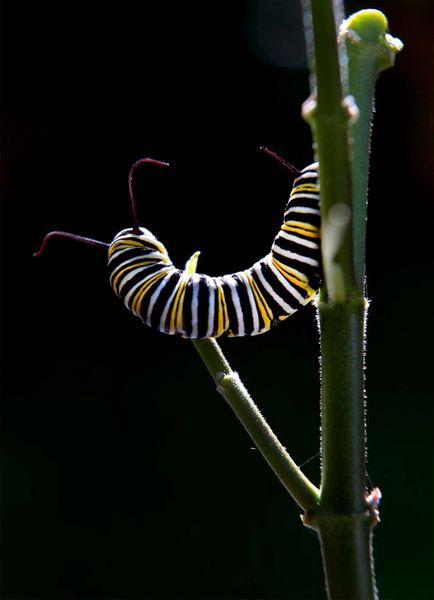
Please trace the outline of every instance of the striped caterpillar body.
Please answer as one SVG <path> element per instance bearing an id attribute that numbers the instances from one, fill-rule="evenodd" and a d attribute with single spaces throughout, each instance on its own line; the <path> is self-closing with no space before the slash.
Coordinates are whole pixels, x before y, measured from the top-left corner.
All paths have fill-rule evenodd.
<path id="1" fill-rule="evenodd" d="M 89 244 L 108 248 L 108 266 L 112 288 L 128 309 L 150 327 L 171 335 L 177 334 L 190 339 L 223 336 L 252 336 L 265 332 L 292 314 L 300 307 L 311 301 L 319 288 L 321 271 L 319 186 L 318 163 L 313 163 L 299 172 L 277 155 L 265 148 L 261 148 L 297 173 L 284 214 L 283 223 L 273 242 L 270 252 L 246 270 L 222 276 L 215 277 L 176 268 L 171 261 L 164 245 L 147 229 L 139 227 L 132 187 L 132 175 L 135 168 L 145 162 L 165 166 L 169 164 L 149 158 L 140 159 L 132 165 L 129 175 L 129 188 L 133 219 L 133 226 L 118 233 L 110 244 L 63 231 L 53 231 L 47 234 L 35 256 L 40 256 L 48 239 L 54 236 L 66 237 Z"/>
<path id="2" fill-rule="evenodd" d="M 246 270 L 218 277 L 177 269 L 171 261 L 164 245 L 147 229 L 142 228 L 136 233 L 126 229 L 118 233 L 110 245 L 108 253 L 109 261 L 110 282 L 115 292 L 129 310 L 142 319 L 147 325 L 167 334 L 179 334 L 186 338 L 218 337 L 225 334 L 229 336 L 251 336 L 265 332 L 312 300 L 319 286 L 320 270 L 320 225 L 318 164 L 314 163 L 303 169 L 295 181 L 284 214 L 284 221 L 272 245 L 270 253 Z"/>

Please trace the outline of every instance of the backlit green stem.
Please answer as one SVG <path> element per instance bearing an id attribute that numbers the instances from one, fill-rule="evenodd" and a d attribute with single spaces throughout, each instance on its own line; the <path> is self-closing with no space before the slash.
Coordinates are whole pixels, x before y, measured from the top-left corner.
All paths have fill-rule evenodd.
<path id="1" fill-rule="evenodd" d="M 344 21 L 340 29 L 340 38 L 345 42 L 348 58 L 348 90 L 358 107 L 359 115 L 352 128 L 352 164 L 353 214 L 353 249 L 355 278 L 358 289 L 363 289 L 365 273 L 365 256 L 366 218 L 370 146 L 375 94 L 375 85 L 378 73 L 394 65 L 396 55 L 403 47 L 401 41 L 387 33 L 388 24 L 385 15 L 377 10 L 364 10 L 354 14 Z"/>
<path id="2" fill-rule="evenodd" d="M 220 392 L 236 415 L 270 466 L 287 490 L 298 504 L 305 510 L 314 510 L 318 503 L 319 491 L 302 472 L 279 441 L 256 406 L 236 372 L 232 371 L 228 363 L 215 339 L 205 339 L 201 340 L 193 340 L 194 345 L 208 368 Z"/>
<path id="3" fill-rule="evenodd" d="M 331 228 L 330 237 L 334 237 L 333 214 L 345 211 L 347 215 L 351 215 L 351 184 L 350 147 L 348 131 L 350 121 L 357 116 L 357 109 L 347 95 L 347 80 L 345 68 L 340 65 L 338 47 L 336 41 L 335 6 L 331 0 L 304 0 L 303 5 L 305 12 L 305 22 L 310 22 L 312 27 L 306 31 L 307 43 L 312 60 L 311 97 L 303 104 L 303 116 L 311 126 L 315 143 L 315 151 L 320 164 L 321 202 L 321 217 L 323 226 L 330 224 Z M 343 302 L 354 289 L 353 255 L 350 227 L 346 227 L 341 234 L 341 243 L 331 251 L 326 238 L 322 235 L 324 273 L 326 286 L 324 292 L 331 301 Z"/>
<path id="4" fill-rule="evenodd" d="M 371 600 L 377 597 L 372 555 L 372 528 L 376 521 L 366 496 L 366 447 L 364 381 L 366 302 L 364 296 L 365 227 L 369 148 L 375 81 L 379 71 L 391 65 L 394 53 L 399 49 L 399 43 L 386 34 L 387 21 L 380 11 L 361 11 L 342 24 L 338 46 L 335 13 L 341 11 L 341 3 L 330 0 L 304 0 L 303 5 L 305 16 L 307 45 L 310 50 L 313 87 L 302 112 L 311 125 L 320 168 L 323 267 L 325 279 L 318 304 L 321 347 L 322 387 L 322 472 L 319 507 L 314 514 L 306 516 L 305 523 L 317 529 L 320 539 L 329 599 Z"/>

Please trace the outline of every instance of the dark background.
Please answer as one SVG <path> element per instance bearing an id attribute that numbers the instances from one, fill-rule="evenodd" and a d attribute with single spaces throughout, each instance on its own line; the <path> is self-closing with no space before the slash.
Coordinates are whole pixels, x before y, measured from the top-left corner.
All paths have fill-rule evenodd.
<path id="1" fill-rule="evenodd" d="M 212 276 L 245 268 L 267 252 L 280 223 L 291 180 L 286 171 L 256 149 L 267 144 L 301 168 L 312 160 L 310 130 L 300 117 L 300 105 L 309 92 L 298 3 L 270 0 L 229 1 L 206 3 L 127 2 L 21 2 L 3 1 L 2 193 L 3 323 L 3 510 L 3 598 L 174 598 L 324 598 L 319 549 L 315 536 L 302 528 L 296 508 L 214 388 L 191 343 L 149 330 L 123 308 L 107 284 L 105 251 L 58 239 L 51 242 L 41 260 L 31 258 L 46 231 L 60 229 L 108 241 L 130 222 L 126 172 L 134 160 L 146 155 L 171 162 L 171 169 L 146 166 L 136 174 L 135 191 L 141 222 L 164 241 L 174 262 L 181 266 L 196 249 L 202 249 L 199 268 Z M 383 74 L 378 84 L 370 189 L 367 264 L 370 307 L 367 367 L 369 476 L 383 490 L 382 522 L 375 532 L 375 553 L 379 588 L 383 599 L 432 598 L 433 476 L 432 342 L 433 102 L 433 2 L 391 2 L 347 3 L 347 13 L 368 6 L 385 10 L 392 30 L 406 45 L 394 69 Z M 222 347 L 270 423 L 299 464 L 319 452 L 318 340 L 314 310 L 311 305 L 268 334 L 250 339 L 223 340 Z M 304 467 L 316 483 L 320 480 L 318 457 Z"/>

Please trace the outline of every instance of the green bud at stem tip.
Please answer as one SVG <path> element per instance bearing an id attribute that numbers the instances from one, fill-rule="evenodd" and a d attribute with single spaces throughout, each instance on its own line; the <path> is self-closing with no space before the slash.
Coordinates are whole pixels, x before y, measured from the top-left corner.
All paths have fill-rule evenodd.
<path id="1" fill-rule="evenodd" d="M 397 53 L 403 49 L 403 43 L 399 39 L 393 37 L 387 33 L 388 27 L 388 22 L 386 17 L 381 11 L 373 9 L 367 9 L 356 12 L 342 23 L 339 34 L 356 44 L 362 42 L 374 44 L 385 47 L 390 51 Z"/>

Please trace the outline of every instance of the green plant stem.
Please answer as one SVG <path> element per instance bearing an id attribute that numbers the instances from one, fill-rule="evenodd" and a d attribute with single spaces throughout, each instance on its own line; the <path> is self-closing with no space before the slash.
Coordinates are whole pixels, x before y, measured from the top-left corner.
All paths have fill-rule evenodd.
<path id="1" fill-rule="evenodd" d="M 311 23 L 312 28 L 307 31 L 307 44 L 312 61 L 312 85 L 311 96 L 303 107 L 303 115 L 310 124 L 312 129 L 317 157 L 320 165 L 321 197 L 321 215 L 323 225 L 328 222 L 330 211 L 337 205 L 351 211 L 351 181 L 350 154 L 348 130 L 349 123 L 356 113 L 350 102 L 345 101 L 346 77 L 341 78 L 342 73 L 346 75 L 339 63 L 334 7 L 334 3 L 328 0 L 303 1 L 304 11 L 310 14 L 305 20 Z M 353 271 L 353 260 L 350 227 L 344 230 L 342 242 L 333 254 L 323 248 L 323 262 L 326 286 L 323 291 L 331 301 L 343 301 L 355 286 Z"/>
<path id="2" fill-rule="evenodd" d="M 388 25 L 386 17 L 378 10 L 363 10 L 352 15 L 341 24 L 340 37 L 344 40 L 348 58 L 348 91 L 354 99 L 359 111 L 359 115 L 352 128 L 352 172 L 353 206 L 353 248 L 355 280 L 358 289 L 364 289 L 365 271 L 365 252 L 368 180 L 370 147 L 375 95 L 375 83 L 380 72 L 393 66 L 396 55 L 403 47 L 402 42 L 386 33 Z"/>
<path id="3" fill-rule="evenodd" d="M 321 347 L 322 385 L 322 469 L 320 502 L 316 514 L 306 516 L 305 523 L 317 529 L 320 538 L 328 595 L 332 599 L 370 600 L 377 597 L 372 552 L 372 528 L 376 521 L 366 497 L 366 448 L 364 382 L 364 340 L 367 302 L 364 297 L 364 271 L 366 204 L 370 134 L 375 80 L 380 67 L 389 66 L 383 52 L 386 47 L 389 60 L 393 53 L 385 33 L 387 21 L 380 11 L 361 11 L 343 23 L 341 30 L 341 47 L 338 48 L 334 12 L 340 3 L 329 0 L 312 0 L 303 2 L 305 23 L 313 25 L 306 28 L 307 43 L 312 59 L 312 97 L 304 104 L 304 114 L 311 125 L 320 165 L 323 264 L 325 279 L 318 304 Z M 352 221 L 336 244 L 336 227 L 332 226 L 334 218 L 333 210 L 340 205 L 345 206 Z M 348 74 L 338 59 L 348 47 Z M 349 90 L 358 102 L 347 95 Z"/>
<path id="4" fill-rule="evenodd" d="M 318 307 L 321 336 L 322 402 L 322 449 L 321 507 L 325 512 L 335 511 L 339 513 L 359 513 L 364 511 L 366 482 L 365 473 L 364 375 L 363 362 L 365 304 L 363 299 L 355 299 L 350 302 L 334 305 L 320 301 Z"/>
<path id="5" fill-rule="evenodd" d="M 372 527 L 370 518 L 363 513 L 351 515 L 329 515 L 328 518 L 324 518 L 318 531 L 319 535 L 326 579 L 328 598 L 339 600 L 350 600 L 354 599 L 367 600 L 377 597 L 374 573 L 369 572 L 369 576 L 364 576 L 367 565 L 371 565 L 370 554 L 372 550 Z"/>
<path id="6" fill-rule="evenodd" d="M 223 396 L 242 424 L 270 466 L 287 490 L 298 504 L 305 510 L 314 510 L 318 504 L 319 491 L 302 472 L 279 441 L 263 417 L 238 376 L 231 368 L 215 339 L 205 339 L 201 340 L 191 340 L 215 381 L 218 390 Z"/>
<path id="7" fill-rule="evenodd" d="M 364 327 L 366 308 L 363 298 L 355 299 L 339 304 L 332 304 L 320 301 L 318 307 L 321 342 L 322 388 L 322 438 L 321 445 L 322 467 L 320 504 L 312 525 L 318 530 L 329 599 L 369 600 L 377 597 L 372 546 L 372 527 L 374 522 L 366 501 L 366 467 L 364 379 Z"/>

